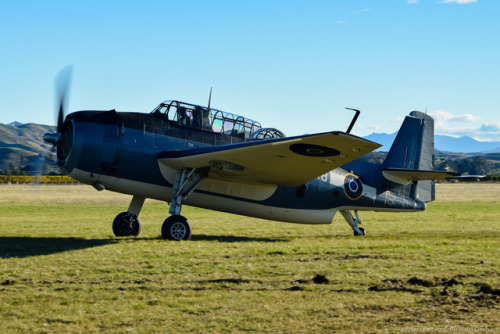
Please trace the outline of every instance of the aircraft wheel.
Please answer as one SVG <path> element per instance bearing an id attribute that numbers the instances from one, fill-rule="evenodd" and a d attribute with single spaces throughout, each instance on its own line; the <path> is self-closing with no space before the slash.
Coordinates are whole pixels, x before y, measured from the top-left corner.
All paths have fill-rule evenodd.
<path id="1" fill-rule="evenodd" d="M 116 216 L 113 222 L 112 226 L 113 232 L 116 237 L 137 236 L 140 234 L 141 228 L 141 224 L 137 216 L 134 215 L 127 212 L 122 212 Z"/>
<path id="2" fill-rule="evenodd" d="M 163 224 L 161 232 L 164 239 L 180 241 L 178 240 L 189 240 L 191 237 L 191 227 L 189 221 L 185 217 L 178 215 L 173 215 L 166 219 Z"/>
<path id="3" fill-rule="evenodd" d="M 365 236 L 366 234 L 365 230 L 361 227 L 359 227 L 359 229 L 361 233 L 360 233 L 356 231 L 354 231 L 354 236 Z"/>

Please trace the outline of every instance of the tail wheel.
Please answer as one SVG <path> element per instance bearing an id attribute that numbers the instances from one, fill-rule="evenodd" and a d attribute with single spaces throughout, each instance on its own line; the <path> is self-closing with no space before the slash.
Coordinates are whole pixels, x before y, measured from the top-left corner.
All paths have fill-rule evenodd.
<path id="1" fill-rule="evenodd" d="M 191 227 L 189 221 L 185 217 L 178 215 L 173 215 L 165 220 L 162 226 L 162 238 L 169 240 L 174 240 L 178 241 L 183 240 L 190 240 L 191 236 Z"/>
<path id="2" fill-rule="evenodd" d="M 366 236 L 366 232 L 365 232 L 364 228 L 360 227 L 358 227 L 359 232 L 355 230 L 354 231 L 354 236 Z"/>

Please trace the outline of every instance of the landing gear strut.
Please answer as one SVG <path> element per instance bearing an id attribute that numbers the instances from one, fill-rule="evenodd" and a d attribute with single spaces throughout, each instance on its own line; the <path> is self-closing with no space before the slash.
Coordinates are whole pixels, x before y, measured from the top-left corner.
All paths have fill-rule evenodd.
<path id="1" fill-rule="evenodd" d="M 141 224 L 138 218 L 138 216 L 141 210 L 145 200 L 145 198 L 138 196 L 134 196 L 130 204 L 127 212 L 123 212 L 117 215 L 114 220 L 112 226 L 113 232 L 116 237 L 137 236 L 140 234 L 141 228 Z"/>
<path id="2" fill-rule="evenodd" d="M 358 212 L 359 211 L 355 210 L 354 211 L 355 216 L 354 217 L 350 210 L 340 210 L 340 212 L 343 216 L 344 218 L 351 227 L 353 229 L 354 235 L 355 236 L 365 236 L 366 234 L 365 230 L 361 227 L 358 226 L 362 223 L 361 222 Z"/>
<path id="3" fill-rule="evenodd" d="M 173 216 L 171 216 L 165 220 L 162 226 L 162 238 L 170 240 L 189 240 L 191 237 L 191 227 L 188 220 L 180 214 L 182 206 L 182 201 L 186 199 L 196 188 L 207 175 L 207 170 L 203 169 L 197 169 L 194 168 L 190 169 L 184 169 L 178 172 L 173 187 L 172 200 L 170 206 L 169 213 Z"/>
<path id="4" fill-rule="evenodd" d="M 188 197 L 208 174 L 208 169 L 204 168 L 198 169 L 192 168 L 186 168 L 177 172 L 173 188 L 172 199 L 170 205 L 169 213 L 172 215 L 164 221 L 161 232 L 164 239 L 173 240 L 189 240 L 191 237 L 191 227 L 189 221 L 184 217 L 180 215 L 182 205 L 182 201 Z M 127 212 L 123 212 L 115 217 L 112 227 L 115 237 L 138 236 L 141 230 L 141 225 L 138 217 L 146 198 L 135 195 L 132 199 Z"/>

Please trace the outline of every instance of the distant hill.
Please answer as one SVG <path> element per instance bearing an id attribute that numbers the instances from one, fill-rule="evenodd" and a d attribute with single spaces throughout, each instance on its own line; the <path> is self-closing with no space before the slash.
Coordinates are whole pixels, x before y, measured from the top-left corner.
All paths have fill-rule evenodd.
<path id="1" fill-rule="evenodd" d="M 384 145 L 377 150 L 377 151 L 381 151 L 388 152 L 396 136 L 397 132 L 396 132 L 392 134 L 380 133 L 374 133 L 367 136 L 363 137 L 364 138 L 382 145 Z"/>
<path id="2" fill-rule="evenodd" d="M 473 154 L 500 153 L 500 142 L 484 142 L 478 141 L 470 137 L 462 137 L 458 138 L 441 135 L 435 135 L 435 150 L 442 152 L 462 153 Z M 378 133 L 374 133 L 364 137 L 365 138 L 383 145 L 378 151 L 388 151 L 390 148 L 396 136 L 397 132 L 392 134 Z"/>
<path id="3" fill-rule="evenodd" d="M 20 170 L 32 174 L 40 170 L 44 165 L 47 158 L 47 166 L 45 166 L 44 174 L 59 173 L 58 169 L 54 161 L 50 159 L 52 146 L 43 141 L 43 135 L 48 132 L 54 132 L 56 127 L 36 124 L 23 124 L 14 122 L 8 125 L 0 124 L 0 171 L 4 173 L 10 170 Z"/>
<path id="4" fill-rule="evenodd" d="M 438 150 L 447 152 L 462 153 L 479 153 L 483 154 L 490 153 L 500 153 L 500 142 L 482 142 L 466 136 L 458 138 L 440 135 L 435 135 L 435 145 Z"/>

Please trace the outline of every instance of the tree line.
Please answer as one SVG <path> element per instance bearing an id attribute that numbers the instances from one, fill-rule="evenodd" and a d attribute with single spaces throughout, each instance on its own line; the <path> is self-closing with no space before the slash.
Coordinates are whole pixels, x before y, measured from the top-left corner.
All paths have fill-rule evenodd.
<path id="1" fill-rule="evenodd" d="M 476 175 L 487 176 L 482 180 L 498 180 L 500 177 L 500 154 L 492 154 L 474 156 L 470 155 L 438 154 L 434 161 L 434 170 L 441 170 L 458 173 L 465 175 Z M 372 152 L 361 158 L 363 161 L 374 164 L 382 164 L 387 156 L 387 152 Z"/>
<path id="2" fill-rule="evenodd" d="M 18 175 L 0 175 L 0 184 L 33 184 L 31 183 L 38 184 L 78 184 L 78 181 L 68 176 L 56 175 L 58 176 L 40 176 Z"/>

